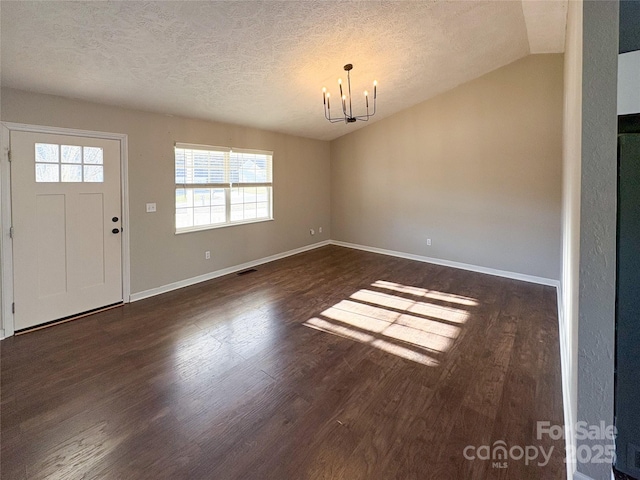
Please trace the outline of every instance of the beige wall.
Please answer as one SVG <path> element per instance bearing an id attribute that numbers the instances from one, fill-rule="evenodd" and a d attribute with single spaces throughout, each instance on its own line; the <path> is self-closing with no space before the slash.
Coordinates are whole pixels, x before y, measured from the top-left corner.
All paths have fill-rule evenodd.
<path id="1" fill-rule="evenodd" d="M 2 89 L 2 120 L 128 134 L 132 294 L 331 238 L 348 242 L 553 279 L 560 278 L 560 239 L 563 63 L 561 55 L 533 55 L 330 143 L 230 125 L 142 112 L 9 89 Z M 173 145 L 174 141 L 274 150 L 274 221 L 178 235 L 174 234 Z M 146 202 L 157 202 L 159 212 L 149 215 L 143 210 Z M 311 237 L 308 229 L 323 226 L 323 233 Z M 212 260 L 204 261 L 204 250 L 212 250 Z M 426 246 L 426 238 L 432 238 L 432 247 Z"/>
<path id="2" fill-rule="evenodd" d="M 563 76 L 563 55 L 533 55 L 520 60 L 409 109 L 331 142 L 331 183 L 332 239 L 342 241 L 558 280 L 560 276 Z M 427 246 L 427 238 L 432 238 L 432 247 Z"/>
<path id="3" fill-rule="evenodd" d="M 128 134 L 129 145 L 129 174 L 131 265 L 131 292 L 136 293 L 271 255 L 280 253 L 330 238 L 330 151 L 328 142 L 313 140 L 237 126 L 142 112 L 9 89 L 2 89 L 2 121 Z M 274 151 L 274 221 L 174 235 L 174 165 L 173 146 L 175 141 L 180 142 L 270 150 Z M 158 211 L 152 214 L 145 213 L 146 202 L 156 202 Z M 321 227 L 324 233 L 310 236 L 308 229 Z M 204 260 L 205 250 L 211 250 L 212 260 Z"/>

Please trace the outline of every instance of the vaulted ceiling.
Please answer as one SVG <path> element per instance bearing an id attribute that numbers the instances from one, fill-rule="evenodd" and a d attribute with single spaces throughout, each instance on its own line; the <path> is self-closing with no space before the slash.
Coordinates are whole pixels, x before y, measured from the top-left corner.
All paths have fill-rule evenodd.
<path id="1" fill-rule="evenodd" d="M 378 80 L 378 107 L 374 122 L 532 53 L 559 53 L 564 49 L 567 0 L 445 1 L 204 1 L 42 2 L 2 0 L 1 5 L 1 78 L 3 86 L 164 113 L 238 124 L 324 140 L 333 139 L 367 124 L 363 122 L 331 124 L 324 119 L 321 88 L 326 85 L 338 100 L 337 77 L 344 77 L 343 64 L 352 63 L 354 114 L 365 111 L 362 91 Z"/>

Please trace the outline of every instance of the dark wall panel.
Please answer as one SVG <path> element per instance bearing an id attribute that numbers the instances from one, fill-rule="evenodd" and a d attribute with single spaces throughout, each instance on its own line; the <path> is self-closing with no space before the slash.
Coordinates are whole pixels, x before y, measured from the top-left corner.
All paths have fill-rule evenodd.
<path id="1" fill-rule="evenodd" d="M 616 358 L 615 416 L 618 433 L 616 440 L 616 467 L 619 471 L 636 477 L 640 476 L 640 386 L 638 380 L 640 373 L 640 134 L 635 133 L 619 135 L 618 225 L 617 258 Z"/>
<path id="2" fill-rule="evenodd" d="M 640 50 L 640 0 L 622 0 L 620 3 L 620 53 L 625 53 L 633 51 Z"/>

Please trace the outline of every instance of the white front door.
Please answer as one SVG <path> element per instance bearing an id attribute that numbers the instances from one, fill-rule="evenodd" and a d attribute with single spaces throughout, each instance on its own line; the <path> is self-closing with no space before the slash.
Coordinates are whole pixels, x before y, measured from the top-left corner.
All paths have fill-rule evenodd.
<path id="1" fill-rule="evenodd" d="M 115 140 L 13 131 L 10 137 L 12 158 L 11 173 L 14 279 L 15 329 L 20 330 L 123 301 L 122 276 L 120 142 Z"/>

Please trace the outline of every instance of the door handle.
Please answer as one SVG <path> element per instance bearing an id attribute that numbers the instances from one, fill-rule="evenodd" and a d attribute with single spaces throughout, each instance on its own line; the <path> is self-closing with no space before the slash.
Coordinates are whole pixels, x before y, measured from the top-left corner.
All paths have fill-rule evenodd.
<path id="1" fill-rule="evenodd" d="M 117 228 L 113 228 L 115 229 L 112 229 L 112 233 L 114 234 L 118 234 L 120 231 L 121 230 Z"/>

